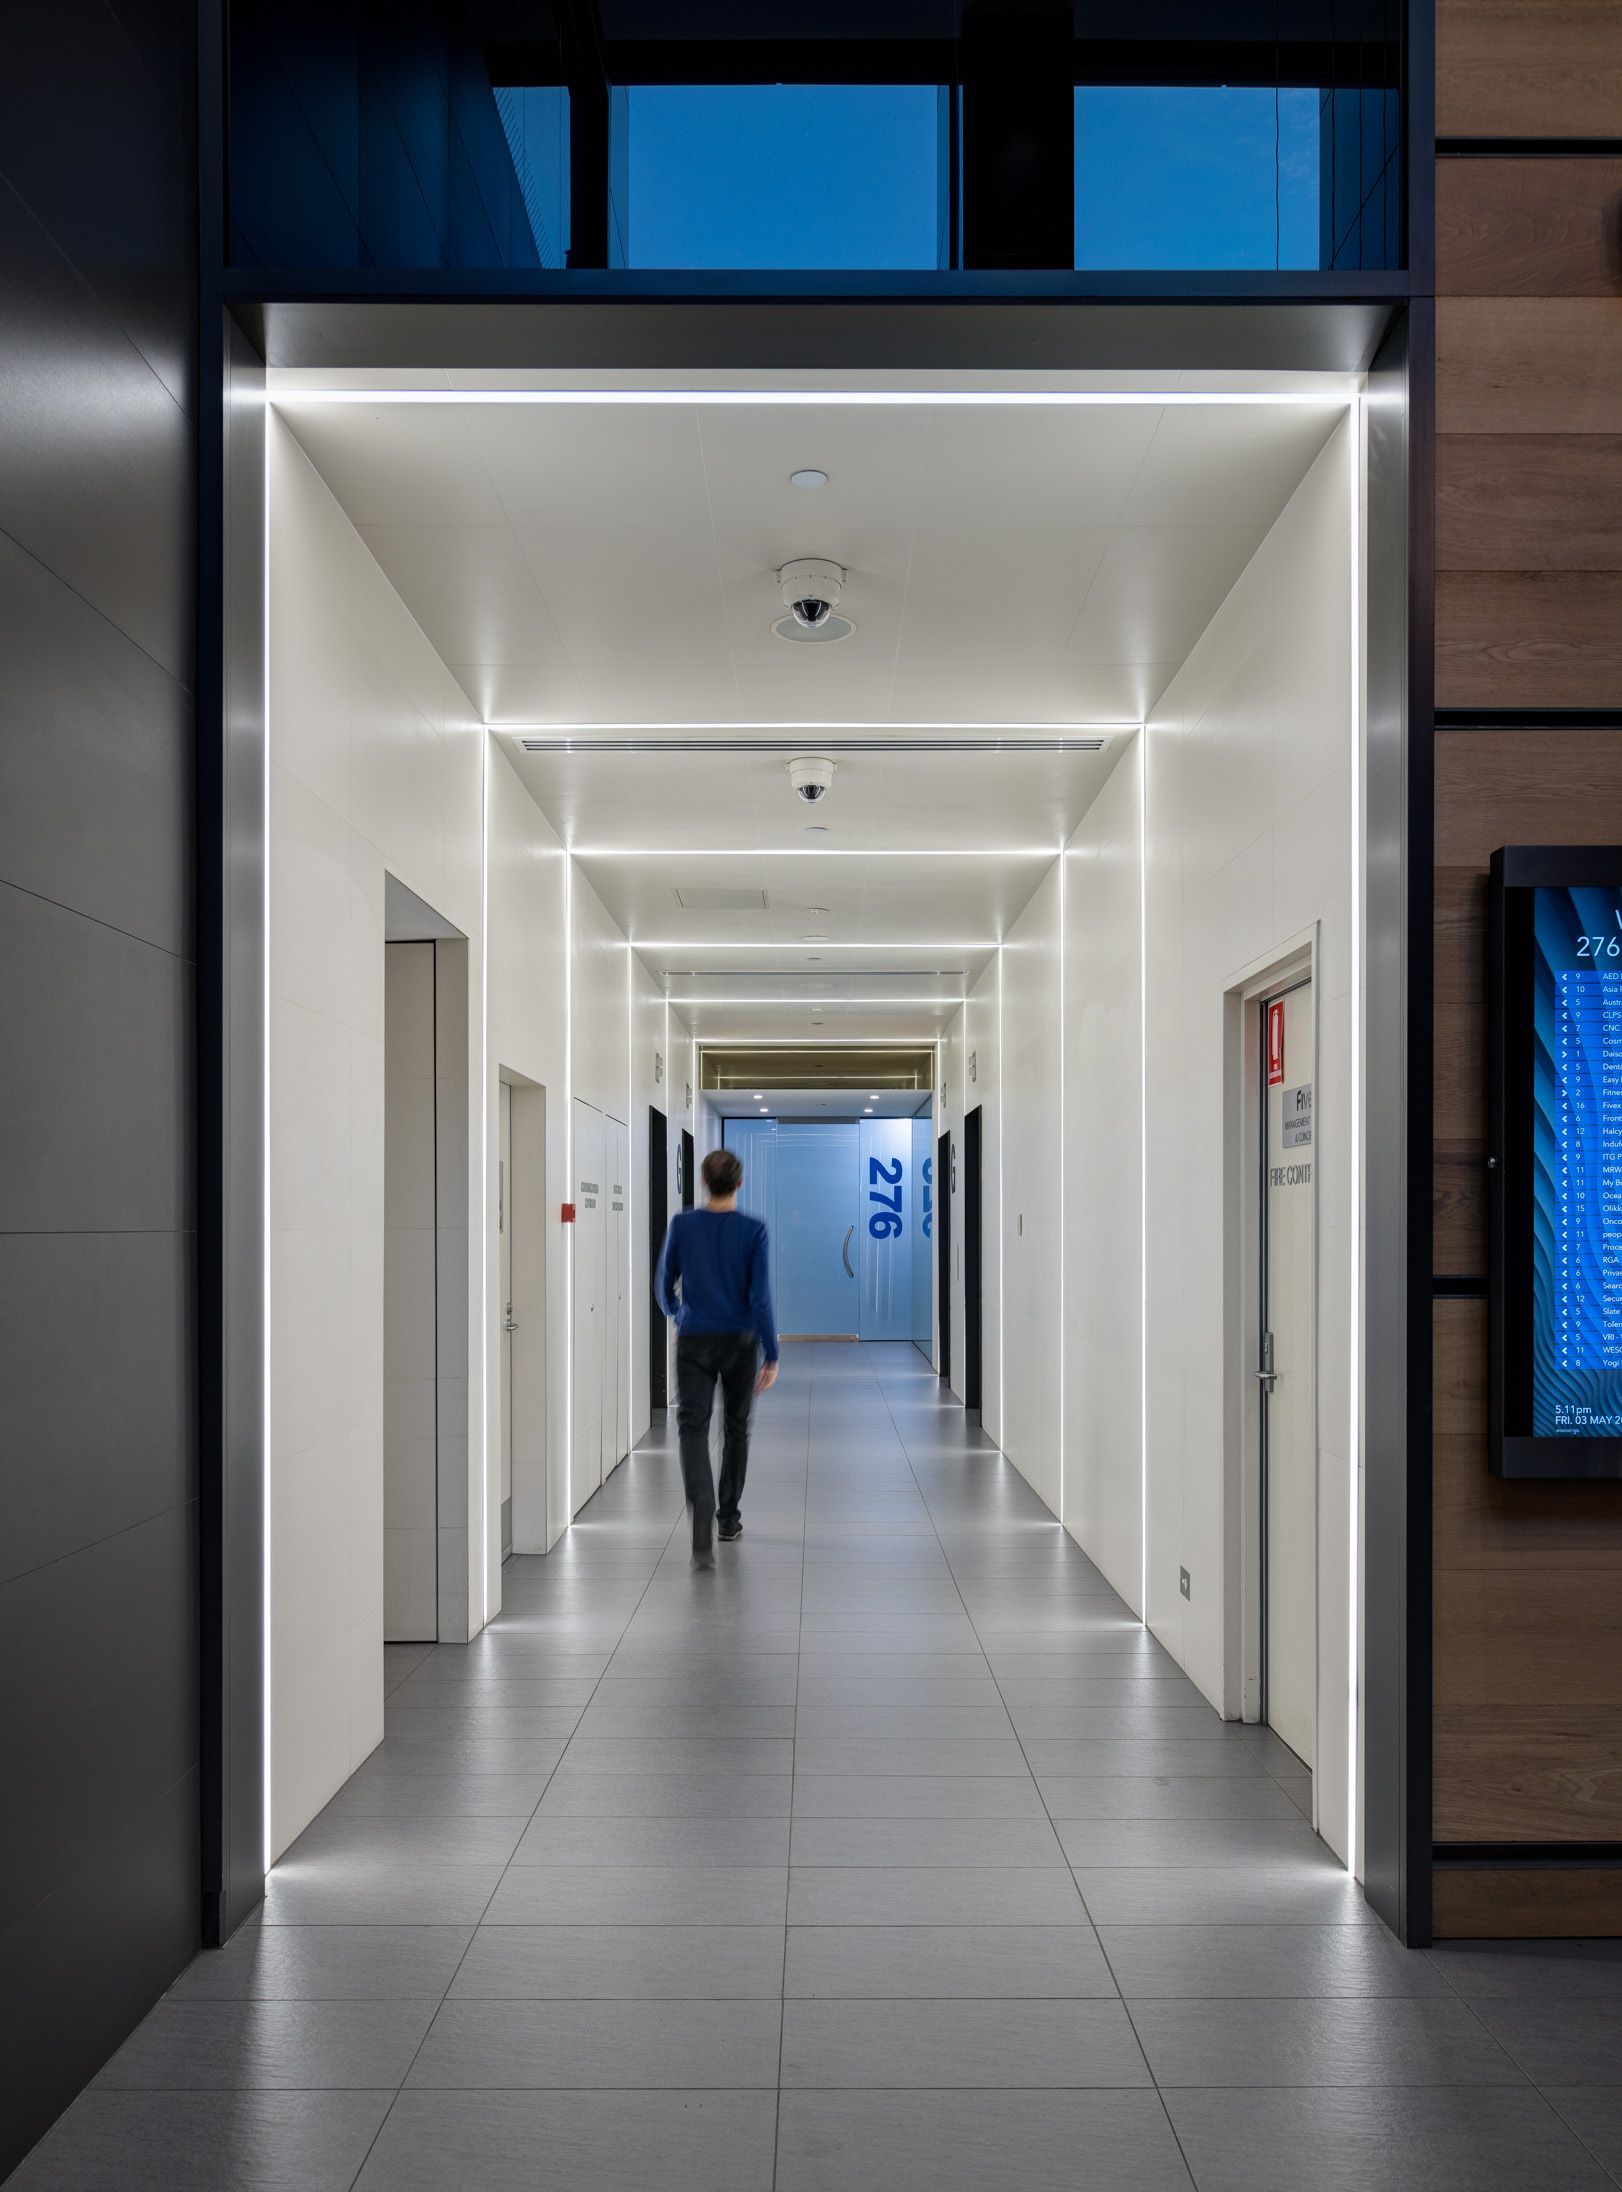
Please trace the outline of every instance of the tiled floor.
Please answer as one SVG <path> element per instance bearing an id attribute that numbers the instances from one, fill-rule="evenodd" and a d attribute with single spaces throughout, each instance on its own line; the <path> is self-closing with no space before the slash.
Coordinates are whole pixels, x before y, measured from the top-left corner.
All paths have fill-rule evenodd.
<path id="1" fill-rule="evenodd" d="M 1170 2192 L 1579 2192 L 1622 2183 L 1622 1957 L 1606 1945 L 1408 1955 L 1384 1933 L 1305 1821 L 1302 1773 L 1266 1735 L 1221 1724 L 908 1348 L 797 1347 L 759 1415 L 744 1534 L 711 1575 L 689 1573 L 670 1435 L 662 1430 L 615 1475 L 554 1555 L 508 1566 L 505 1613 L 473 1647 L 390 1651 L 388 1740 L 276 1868 L 262 1922 L 196 1963 L 13 2181 L 28 2192 L 442 2192 L 606 2192 L 820 2192 L 873 2185 L 891 2192 Z"/>

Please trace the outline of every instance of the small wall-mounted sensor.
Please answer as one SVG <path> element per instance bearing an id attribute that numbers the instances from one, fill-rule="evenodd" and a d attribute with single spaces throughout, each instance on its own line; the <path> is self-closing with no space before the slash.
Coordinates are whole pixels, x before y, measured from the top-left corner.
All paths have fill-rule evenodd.
<path id="1" fill-rule="evenodd" d="M 1179 1569 L 1179 1583 L 1180 1595 L 1186 1600 L 1191 1600 L 1191 1579 L 1189 1570 L 1184 1567 Z"/>

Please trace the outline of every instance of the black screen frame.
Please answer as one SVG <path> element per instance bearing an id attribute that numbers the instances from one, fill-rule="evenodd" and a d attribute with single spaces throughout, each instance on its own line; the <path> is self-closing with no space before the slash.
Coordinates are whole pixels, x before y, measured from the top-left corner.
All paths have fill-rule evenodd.
<path id="1" fill-rule="evenodd" d="M 1489 1462 L 1493 1473 L 1503 1478 L 1596 1480 L 1622 1477 L 1622 1437 L 1559 1437 L 1533 1435 L 1532 1318 L 1534 992 L 1533 895 L 1540 888 L 1594 887 L 1622 891 L 1622 848 L 1504 847 L 1492 855 L 1489 888 L 1489 1138 L 1487 1159 L 1489 1215 Z"/>

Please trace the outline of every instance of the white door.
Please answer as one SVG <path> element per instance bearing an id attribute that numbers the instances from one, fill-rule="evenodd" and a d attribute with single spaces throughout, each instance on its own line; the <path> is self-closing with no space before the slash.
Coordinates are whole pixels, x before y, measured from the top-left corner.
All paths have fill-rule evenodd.
<path id="1" fill-rule="evenodd" d="M 502 1559 L 509 1557 L 512 1547 L 513 1355 L 513 1143 L 512 1129 L 513 1091 L 508 1083 L 499 1086 L 498 1222 L 500 1267 L 498 1313 L 500 1332 L 501 1415 L 501 1496 L 500 1537 Z"/>
<path id="2" fill-rule="evenodd" d="M 603 1401 L 604 1455 L 605 1476 L 625 1458 L 628 1450 L 629 1289 L 626 1263 L 628 1247 L 628 1137 L 625 1123 L 610 1117 L 606 1122 L 607 1154 L 607 1201 L 605 1294 L 609 1312 L 604 1358 L 605 1375 L 610 1384 Z"/>
<path id="3" fill-rule="evenodd" d="M 1262 1002 L 1264 1125 L 1261 1213 L 1261 1324 L 1258 1366 L 1262 1393 L 1261 1426 L 1263 1718 L 1308 1767 L 1314 1764 L 1317 1678 L 1316 1583 L 1315 1222 L 1314 1157 L 1315 1034 L 1312 986 L 1307 981 Z"/>
<path id="4" fill-rule="evenodd" d="M 577 1513 L 602 1482 L 602 1416 L 605 1307 L 604 1298 L 604 1135 L 602 1114 L 583 1100 L 575 1099 L 575 1222 L 573 1228 L 573 1436 L 570 1511 Z"/>

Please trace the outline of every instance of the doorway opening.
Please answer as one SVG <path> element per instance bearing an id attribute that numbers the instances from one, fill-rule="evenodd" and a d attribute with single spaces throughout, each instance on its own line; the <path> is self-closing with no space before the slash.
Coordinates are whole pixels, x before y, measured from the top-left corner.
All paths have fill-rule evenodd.
<path id="1" fill-rule="evenodd" d="M 546 1090 L 505 1065 L 499 1070 L 499 1149 L 496 1181 L 499 1283 L 494 1309 L 499 1370 L 500 1540 L 503 1563 L 515 1551 L 546 1550 L 548 1504 L 546 1212 Z"/>
<path id="2" fill-rule="evenodd" d="M 1231 1000 L 1234 1010 L 1237 1153 L 1236 1178 L 1230 1197 L 1230 1270 L 1235 1264 L 1237 1316 L 1230 1347 L 1240 1403 L 1229 1419 L 1241 1450 L 1236 1475 L 1241 1516 L 1241 1586 L 1233 1598 L 1243 1612 L 1241 1717 L 1267 1727 L 1314 1778 L 1318 1763 L 1321 1679 L 1318 1364 L 1319 1205 L 1316 1160 L 1319 1064 L 1314 951 L 1305 946 L 1249 981 Z"/>
<path id="3" fill-rule="evenodd" d="M 571 1229 L 574 1279 L 572 1507 L 576 1515 L 626 1455 L 629 1435 L 628 1363 L 630 1341 L 627 1280 L 628 1214 L 628 1136 L 626 1124 L 578 1097 L 574 1101 L 575 1220 Z"/>
<path id="4" fill-rule="evenodd" d="M 468 1189 L 462 1124 L 468 1099 L 468 958 L 466 938 L 391 874 L 385 878 L 383 1219 L 383 1633 L 386 1642 L 465 1641 L 469 1633 L 465 1415 L 458 1412 L 468 1370 Z"/>
<path id="5" fill-rule="evenodd" d="M 648 1120 L 647 1201 L 650 1287 L 657 1270 L 669 1221 L 669 1148 L 667 1115 L 657 1107 L 649 1105 Z M 648 1321 L 650 1410 L 667 1409 L 669 1402 L 669 1326 L 656 1300 L 651 1304 Z"/>
<path id="6" fill-rule="evenodd" d="M 936 1142 L 935 1177 L 938 1188 L 934 1211 L 937 1285 L 938 1371 L 941 1379 L 949 1388 L 952 1372 L 953 1267 L 952 1210 L 952 1138 L 948 1131 L 939 1135 Z"/>
<path id="7" fill-rule="evenodd" d="M 964 1409 L 978 1415 L 982 1408 L 982 1262 L 983 1240 L 982 1195 L 983 1159 L 983 1108 L 977 1104 L 964 1118 L 963 1153 L 963 1240 Z"/>

